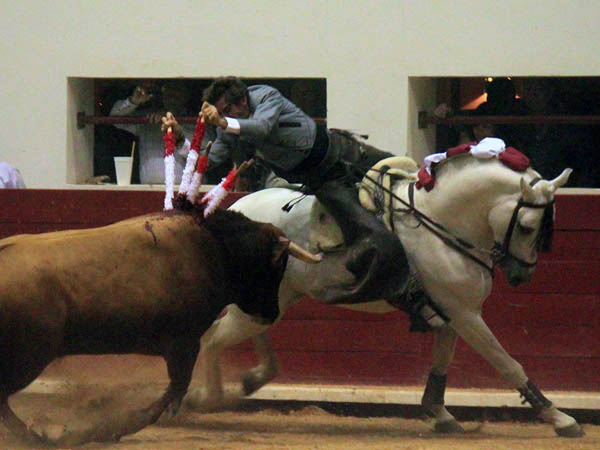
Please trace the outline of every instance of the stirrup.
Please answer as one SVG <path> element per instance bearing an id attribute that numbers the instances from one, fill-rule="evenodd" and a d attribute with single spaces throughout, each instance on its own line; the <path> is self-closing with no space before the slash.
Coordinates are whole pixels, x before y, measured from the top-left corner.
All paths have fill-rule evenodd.
<path id="1" fill-rule="evenodd" d="M 423 289 L 414 272 L 411 272 L 406 290 L 393 302 L 394 306 L 405 311 L 409 315 L 411 324 L 410 331 L 424 332 L 446 326 L 449 320 L 437 306 L 433 302 Z"/>

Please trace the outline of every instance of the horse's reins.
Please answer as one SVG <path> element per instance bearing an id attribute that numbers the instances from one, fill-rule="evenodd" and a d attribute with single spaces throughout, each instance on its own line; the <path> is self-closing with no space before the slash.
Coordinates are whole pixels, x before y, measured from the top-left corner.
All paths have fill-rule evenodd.
<path id="1" fill-rule="evenodd" d="M 510 242 L 517 220 L 519 210 L 523 207 L 538 208 L 546 208 L 554 204 L 554 200 L 548 203 L 539 205 L 524 201 L 522 196 L 519 200 L 514 210 L 502 243 L 495 241 L 491 250 L 478 248 L 466 240 L 456 236 L 446 228 L 418 210 L 414 204 L 414 194 L 415 182 L 409 182 L 408 191 L 409 202 L 404 201 L 391 190 L 385 187 L 382 182 L 373 179 L 366 173 L 365 178 L 373 183 L 377 188 L 374 196 L 381 200 L 382 195 L 377 191 L 389 194 L 390 228 L 395 231 L 393 216 L 396 212 L 414 215 L 417 221 L 435 235 L 447 245 L 486 269 L 493 275 L 495 266 L 501 263 L 510 255 L 522 267 L 534 267 L 538 262 L 529 263 L 509 253 Z M 402 179 L 402 177 L 387 173 L 389 166 L 384 166 L 380 169 L 371 169 L 380 173 L 378 178 L 382 180 L 385 175 L 395 179 Z M 471 253 L 470 249 L 489 254 L 492 260 L 491 266 L 481 259 Z M 393 208 L 393 202 L 394 198 L 408 208 L 407 209 Z M 530 186 L 534 186 L 542 178 L 535 178 L 530 182 Z"/>

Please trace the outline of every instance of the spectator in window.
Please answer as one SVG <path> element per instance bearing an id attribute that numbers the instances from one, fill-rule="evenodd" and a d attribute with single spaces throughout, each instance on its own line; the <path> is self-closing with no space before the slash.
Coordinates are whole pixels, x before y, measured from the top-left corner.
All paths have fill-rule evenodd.
<path id="1" fill-rule="evenodd" d="M 486 84 L 485 90 L 487 94 L 486 101 L 482 103 L 474 110 L 463 110 L 460 114 L 477 116 L 520 115 L 525 114 L 525 109 L 520 101 L 516 96 L 516 89 L 514 83 L 510 78 L 497 77 Z M 472 126 L 460 125 L 455 126 L 455 131 L 458 143 L 464 143 L 474 141 L 478 142 L 485 137 L 497 137 L 503 139 L 507 145 L 519 148 L 520 144 L 518 127 L 507 124 L 499 124 L 481 123 Z M 445 119 L 453 114 L 452 109 L 443 102 L 434 109 L 434 116 Z"/>
<path id="2" fill-rule="evenodd" d="M 498 115 L 504 114 L 508 115 L 521 114 L 525 114 L 525 109 L 521 101 L 516 94 L 516 88 L 511 78 L 496 77 L 487 84 L 485 89 L 487 94 L 486 101 L 483 103 L 488 105 L 489 110 Z"/>
<path id="3" fill-rule="evenodd" d="M 488 115 L 493 116 L 522 115 L 526 112 L 522 103 L 516 96 L 516 89 L 513 81 L 509 78 L 496 77 L 486 85 L 486 90 L 487 96 L 486 101 L 480 104 L 472 114 L 482 116 Z M 519 127 L 511 124 L 487 124 L 484 123 L 473 126 L 473 134 L 477 142 L 486 137 L 496 137 L 504 140 L 507 146 L 518 148 L 523 147 L 520 138 L 521 133 Z"/>
<path id="4" fill-rule="evenodd" d="M 507 144 L 505 145 L 520 148 L 520 142 L 516 130 L 509 125 L 501 124 L 483 123 L 473 124 L 472 131 L 473 140 L 478 142 L 487 137 L 494 137 L 502 139 Z M 491 116 L 506 115 L 511 114 L 495 108 L 488 102 L 484 102 L 477 107 L 472 113 L 475 116 Z"/>
<path id="5" fill-rule="evenodd" d="M 502 128 L 495 124 L 482 122 L 471 125 L 462 125 L 455 126 L 456 136 L 456 142 L 451 145 L 476 142 L 476 143 L 487 137 L 494 137 L 502 139 L 507 142 L 505 135 L 501 132 Z M 488 104 L 485 102 L 481 104 L 474 110 L 467 110 L 461 111 L 461 115 L 474 117 L 481 116 L 496 115 L 495 111 L 491 111 Z M 513 144 L 507 143 L 508 146 Z"/>
<path id="6" fill-rule="evenodd" d="M 139 144 L 140 172 L 140 183 L 145 184 L 164 184 L 164 145 L 160 128 L 161 118 L 168 110 L 176 116 L 194 115 L 187 109 L 191 94 L 184 82 L 177 79 L 177 81 L 168 81 L 158 87 L 157 93 L 159 97 L 156 106 L 151 101 L 154 95 L 149 87 L 137 86 L 129 97 L 116 101 L 110 112 L 110 116 L 147 116 L 149 123 L 145 124 L 119 124 L 114 126 L 127 131 L 137 136 Z M 175 157 L 176 166 L 175 171 L 176 176 L 175 183 L 180 182 L 194 129 L 194 125 L 183 124 L 178 129 Z"/>
<path id="7" fill-rule="evenodd" d="M 19 189 L 26 188 L 23 178 L 19 170 L 11 165 L 5 162 L 0 162 L 0 188 Z"/>

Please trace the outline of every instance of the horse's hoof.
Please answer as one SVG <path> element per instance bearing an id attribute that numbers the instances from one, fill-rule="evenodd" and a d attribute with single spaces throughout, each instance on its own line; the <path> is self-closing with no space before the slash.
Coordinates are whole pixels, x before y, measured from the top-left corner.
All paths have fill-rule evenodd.
<path id="1" fill-rule="evenodd" d="M 255 375 L 251 373 L 248 373 L 243 377 L 242 382 L 243 392 L 244 396 L 248 396 L 252 394 L 262 387 L 263 383 L 260 382 Z"/>
<path id="2" fill-rule="evenodd" d="M 452 419 L 453 420 L 449 420 L 442 422 L 436 422 L 434 427 L 434 431 L 439 433 L 450 434 L 461 434 L 466 433 L 464 429 L 456 420 Z"/>
<path id="3" fill-rule="evenodd" d="M 556 432 L 558 436 L 572 438 L 584 437 L 585 433 L 578 423 L 576 422 L 571 425 L 566 427 L 560 428 L 555 428 L 555 432 Z"/>

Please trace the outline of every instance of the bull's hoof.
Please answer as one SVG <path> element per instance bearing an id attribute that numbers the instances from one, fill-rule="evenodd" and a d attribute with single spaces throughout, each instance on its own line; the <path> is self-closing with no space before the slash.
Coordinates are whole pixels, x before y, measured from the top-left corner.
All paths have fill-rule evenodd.
<path id="1" fill-rule="evenodd" d="M 31 430 L 30 429 L 30 434 L 23 436 L 17 436 L 25 445 L 34 447 L 45 448 L 50 447 L 54 444 L 45 434 L 39 435 Z"/>
<path id="2" fill-rule="evenodd" d="M 178 399 L 173 400 L 167 407 L 165 411 L 163 412 L 163 416 L 168 419 L 171 419 L 176 416 L 180 408 L 182 403 L 182 399 L 178 397 Z"/>
<path id="3" fill-rule="evenodd" d="M 434 427 L 434 431 L 439 433 L 450 434 L 461 434 L 466 433 L 464 429 L 456 420 L 452 419 L 453 420 L 449 420 L 441 422 L 436 422 Z"/>
<path id="4" fill-rule="evenodd" d="M 576 438 L 585 436 L 585 433 L 578 423 L 575 422 L 571 425 L 566 427 L 560 428 L 555 428 L 555 432 L 556 432 L 558 436 L 563 437 L 572 438 Z"/>

